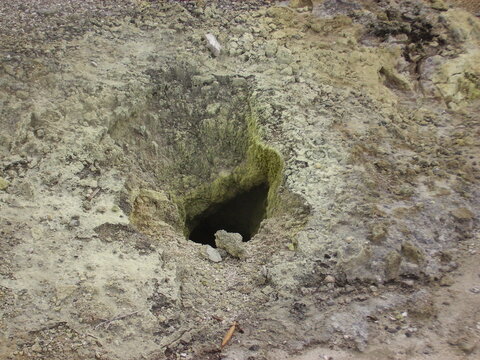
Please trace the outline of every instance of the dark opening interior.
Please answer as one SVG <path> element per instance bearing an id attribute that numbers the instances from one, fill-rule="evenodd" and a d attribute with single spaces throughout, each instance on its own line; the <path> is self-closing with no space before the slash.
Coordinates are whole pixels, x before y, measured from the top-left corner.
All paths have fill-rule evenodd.
<path id="1" fill-rule="evenodd" d="M 261 222 L 266 215 L 268 188 L 268 184 L 263 184 L 252 188 L 246 192 L 240 193 L 233 198 L 223 203 L 215 205 L 209 208 L 203 213 L 192 219 L 187 225 L 191 229 L 189 239 L 198 243 L 210 245 L 216 247 L 214 234 L 219 230 L 224 230 L 228 232 L 233 232 L 240 233 L 244 241 L 248 241 L 257 231 Z"/>

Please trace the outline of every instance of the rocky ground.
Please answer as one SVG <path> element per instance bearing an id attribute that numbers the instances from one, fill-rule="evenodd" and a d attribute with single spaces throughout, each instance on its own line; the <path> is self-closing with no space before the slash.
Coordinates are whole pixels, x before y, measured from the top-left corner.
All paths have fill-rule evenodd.
<path id="1" fill-rule="evenodd" d="M 256 1 L 121 1 L 17 0 L 0 3 L 0 314 L 0 359 L 450 359 L 477 358 L 480 353 L 480 233 L 478 227 L 480 184 L 480 24 L 478 3 L 471 1 Z M 212 249 L 187 237 L 202 212 L 260 184 L 268 187 L 266 215 L 254 237 L 238 253 Z M 211 54 L 205 35 L 211 33 L 223 47 L 219 56 Z M 239 324 L 228 345 L 219 347 L 234 320 Z"/>

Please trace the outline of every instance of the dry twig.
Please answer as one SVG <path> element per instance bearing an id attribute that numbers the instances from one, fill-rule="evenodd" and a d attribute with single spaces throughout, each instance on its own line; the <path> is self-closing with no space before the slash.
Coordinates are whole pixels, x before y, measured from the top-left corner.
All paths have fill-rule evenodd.
<path id="1" fill-rule="evenodd" d="M 90 201 L 88 202 L 92 201 L 93 198 L 99 193 L 100 189 L 100 187 L 98 187 L 87 197 L 87 201 Z"/>
<path id="2" fill-rule="evenodd" d="M 105 326 L 105 328 L 107 331 L 109 327 L 112 322 L 115 321 L 123 319 L 134 315 L 138 313 L 138 311 L 136 311 L 125 315 L 121 315 L 108 320 L 105 320 L 98 324 L 94 327 L 95 330 L 101 326 Z"/>
<path id="3" fill-rule="evenodd" d="M 233 335 L 235 331 L 236 330 L 237 330 L 242 333 L 243 333 L 243 330 L 239 327 L 239 323 L 236 321 L 234 321 L 224 337 L 222 342 L 221 345 L 222 348 L 229 342 Z"/>

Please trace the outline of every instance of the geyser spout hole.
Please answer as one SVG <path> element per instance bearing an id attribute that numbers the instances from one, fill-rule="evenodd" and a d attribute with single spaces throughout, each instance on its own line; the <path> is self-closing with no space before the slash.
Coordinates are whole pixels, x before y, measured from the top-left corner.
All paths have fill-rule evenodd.
<path id="1" fill-rule="evenodd" d="M 265 218 L 267 206 L 267 200 L 269 188 L 267 184 L 261 184 L 246 191 L 238 194 L 234 197 L 220 204 L 214 204 L 191 220 L 186 225 L 190 232 L 189 239 L 195 242 L 208 245 L 215 247 L 215 238 L 214 234 L 219 230 L 225 230 L 229 232 L 241 233 L 244 241 L 249 241 L 259 228 L 261 221 Z"/>

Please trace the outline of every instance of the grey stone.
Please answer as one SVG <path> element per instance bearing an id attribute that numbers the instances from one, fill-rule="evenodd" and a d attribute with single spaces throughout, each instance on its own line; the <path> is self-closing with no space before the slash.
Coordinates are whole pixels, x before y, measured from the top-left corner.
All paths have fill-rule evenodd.
<path id="1" fill-rule="evenodd" d="M 292 63 L 294 59 L 291 51 L 287 48 L 283 46 L 279 47 L 276 54 L 277 58 L 277 62 L 280 64 L 290 64 Z"/>
<path id="2" fill-rule="evenodd" d="M 222 258 L 218 250 L 217 250 L 209 245 L 207 245 L 206 248 L 206 254 L 209 260 L 213 262 L 221 262 L 222 260 Z"/>
<path id="3" fill-rule="evenodd" d="M 447 287 L 452 286 L 454 284 L 454 280 L 451 276 L 447 275 L 441 278 L 439 284 L 441 285 L 439 286 Z"/>
<path id="4" fill-rule="evenodd" d="M 215 242 L 217 247 L 225 250 L 229 254 L 234 257 L 241 259 L 245 258 L 245 250 L 241 235 L 237 233 L 229 233 L 224 230 L 220 230 L 215 233 Z"/>
<path id="5" fill-rule="evenodd" d="M 206 34 L 205 37 L 207 41 L 207 46 L 214 56 L 217 57 L 219 56 L 221 51 L 221 47 L 215 36 L 212 34 Z"/>
<path id="6" fill-rule="evenodd" d="M 35 196 L 34 187 L 31 182 L 27 181 L 25 181 L 17 186 L 16 189 L 15 194 L 18 195 L 22 196 L 25 198 L 29 200 L 33 200 Z"/>
<path id="7" fill-rule="evenodd" d="M 324 282 L 328 284 L 333 283 L 337 282 L 336 281 L 336 279 L 331 275 L 327 275 L 324 280 Z"/>
<path id="8" fill-rule="evenodd" d="M 265 55 L 268 57 L 273 57 L 277 53 L 278 45 L 276 40 L 269 40 L 265 45 Z"/>
<path id="9" fill-rule="evenodd" d="M 283 75 L 291 76 L 293 75 L 293 71 L 291 66 L 288 66 L 284 68 L 280 73 Z"/>
<path id="10" fill-rule="evenodd" d="M 32 348 L 32 351 L 37 352 L 41 352 L 42 350 L 41 346 L 37 343 L 36 343 L 32 346 L 31 350 Z"/>
<path id="11" fill-rule="evenodd" d="M 465 207 L 459 207 L 450 212 L 452 213 L 451 214 L 456 220 L 461 221 L 465 221 L 472 220 L 475 216 L 473 212 L 467 208 Z"/>
<path id="12" fill-rule="evenodd" d="M 385 277 L 387 281 L 392 280 L 397 278 L 399 273 L 400 267 L 402 261 L 402 257 L 400 255 L 397 251 L 392 251 L 386 256 L 385 263 Z"/>
<path id="13" fill-rule="evenodd" d="M 219 249 L 216 249 L 222 258 L 222 259 L 227 257 L 228 255 L 227 251 L 223 249 L 217 248 Z"/>
<path id="14" fill-rule="evenodd" d="M 465 339 L 458 344 L 459 348 L 466 354 L 471 354 L 476 350 L 477 346 L 477 344 L 474 339 Z"/>

